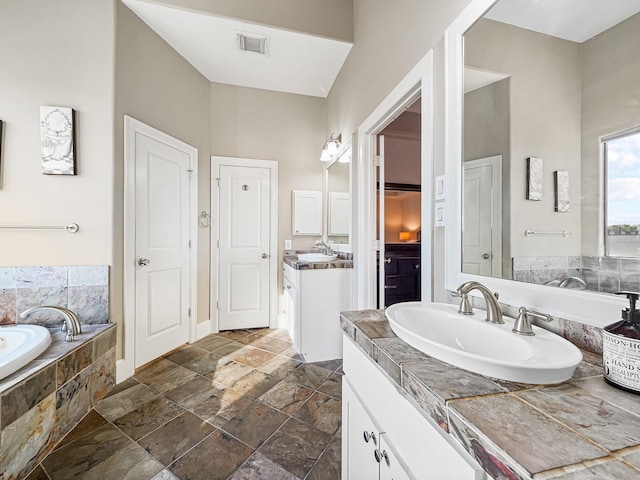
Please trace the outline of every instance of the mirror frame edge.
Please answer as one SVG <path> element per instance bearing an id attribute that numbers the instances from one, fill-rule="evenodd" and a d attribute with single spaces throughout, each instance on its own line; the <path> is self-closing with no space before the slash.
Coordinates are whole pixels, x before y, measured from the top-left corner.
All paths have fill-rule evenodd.
<path id="1" fill-rule="evenodd" d="M 501 301 L 513 306 L 526 306 L 565 319 L 602 327 L 619 319 L 619 309 L 624 307 L 624 302 L 615 297 L 597 293 L 555 288 L 543 285 L 531 284 L 498 278 L 462 273 L 461 251 L 462 237 L 462 186 L 462 139 L 463 71 L 464 67 L 463 38 L 465 32 L 470 28 L 492 7 L 496 0 L 471 0 L 466 7 L 445 31 L 444 45 L 445 51 L 444 75 L 445 95 L 445 165 L 446 187 L 445 266 L 445 290 L 452 291 L 466 281 L 478 281 L 495 292 L 500 292 L 502 296 Z"/>
<path id="2" fill-rule="evenodd" d="M 323 171 L 323 194 L 324 198 L 323 211 L 323 242 L 328 244 L 328 182 L 329 168 L 338 162 L 339 158 L 349 150 L 351 149 L 352 159 L 349 163 L 349 177 L 348 181 L 349 189 L 349 193 L 351 200 L 351 219 L 349 225 L 349 253 L 353 253 L 353 235 L 354 231 L 353 224 L 353 205 L 352 182 L 353 167 L 352 169 L 353 158 L 352 139 L 353 135 L 349 135 L 347 139 L 341 144 L 340 148 L 331 161 L 325 163 Z"/>

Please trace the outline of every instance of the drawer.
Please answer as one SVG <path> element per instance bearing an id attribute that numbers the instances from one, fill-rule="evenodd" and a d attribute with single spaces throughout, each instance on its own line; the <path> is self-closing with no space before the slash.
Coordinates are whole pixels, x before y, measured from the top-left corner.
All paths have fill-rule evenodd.
<path id="1" fill-rule="evenodd" d="M 289 282 L 294 288 L 298 288 L 298 271 L 289 265 L 287 264 L 283 264 L 283 279 Z"/>

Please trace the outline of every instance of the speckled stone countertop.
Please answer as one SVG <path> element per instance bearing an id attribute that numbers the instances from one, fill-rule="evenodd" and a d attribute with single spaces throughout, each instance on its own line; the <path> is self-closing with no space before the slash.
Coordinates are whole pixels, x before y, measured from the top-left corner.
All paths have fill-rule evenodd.
<path id="1" fill-rule="evenodd" d="M 285 254 L 283 258 L 283 262 L 288 265 L 297 270 L 323 269 L 344 268 L 353 268 L 353 260 L 341 258 L 340 256 L 335 260 L 324 262 L 310 262 L 298 260 L 298 256 L 294 253 L 289 254 Z"/>
<path id="2" fill-rule="evenodd" d="M 601 356 L 583 350 L 584 359 L 570 381 L 550 386 L 518 384 L 490 378 L 461 369 L 428 356 L 410 346 L 392 332 L 383 310 L 365 310 L 356 312 L 342 312 L 341 325 L 344 332 L 420 406 L 424 414 L 431 417 L 446 431 L 452 434 L 482 466 L 489 476 L 496 479 L 544 479 L 557 478 L 565 480 L 592 479 L 605 480 L 640 479 L 640 396 L 617 389 L 605 383 L 602 377 Z"/>

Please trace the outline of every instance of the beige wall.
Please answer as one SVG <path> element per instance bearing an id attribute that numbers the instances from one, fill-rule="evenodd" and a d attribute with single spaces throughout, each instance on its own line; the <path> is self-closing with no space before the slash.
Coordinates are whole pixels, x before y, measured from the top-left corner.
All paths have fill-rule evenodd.
<path id="1" fill-rule="evenodd" d="M 124 5 L 118 2 L 117 9 L 115 99 L 115 113 L 114 117 L 115 143 L 114 167 L 115 171 L 114 265 L 111 277 L 112 284 L 111 321 L 120 322 L 122 317 L 123 211 L 123 115 L 128 115 L 168 134 L 198 149 L 198 212 L 204 210 L 209 211 L 210 128 L 209 107 L 209 82 L 150 29 Z M 209 230 L 200 228 L 198 238 L 198 321 L 209 319 Z M 122 328 L 118 340 L 118 355 L 121 351 Z"/>
<path id="2" fill-rule="evenodd" d="M 58 231 L 0 230 L 0 266 L 110 264 L 112 260 L 113 139 L 112 110 L 113 97 L 114 19 L 114 2 L 110 0 L 87 1 L 81 0 L 29 0 L 3 0 L 0 5 L 0 43 L 3 47 L 0 80 L 0 120 L 4 121 L 0 193 L 0 224 L 64 225 L 75 222 L 81 227 L 77 234 Z M 41 175 L 39 109 L 41 105 L 65 106 L 75 109 L 77 176 Z"/>
<path id="3" fill-rule="evenodd" d="M 384 0 L 354 0 L 354 45 L 328 96 L 328 130 L 350 136 L 373 110 L 396 86 L 400 81 L 443 36 L 445 29 L 470 0 L 440 0 L 428 1 L 406 0 L 391 2 Z"/>
<path id="4" fill-rule="evenodd" d="M 320 151 L 326 139 L 325 131 L 326 119 L 325 100 L 320 98 L 212 83 L 211 88 L 211 145 L 212 155 L 271 160 L 278 161 L 279 176 L 278 241 L 279 263 L 281 259 L 285 239 L 292 239 L 293 248 L 309 248 L 322 236 L 291 236 L 291 190 L 323 190 L 323 163 L 319 161 Z"/>
<path id="5" fill-rule="evenodd" d="M 580 44 L 485 19 L 477 23 L 465 36 L 465 66 L 510 75 L 510 137 L 511 256 L 552 255 L 580 255 Z M 526 201 L 526 157 L 541 157 L 544 161 L 542 201 Z M 568 213 L 554 212 L 554 173 L 557 169 L 569 171 L 571 208 Z M 567 238 L 556 236 L 525 237 L 524 233 L 527 229 L 537 231 L 570 231 L 574 234 Z"/>
<path id="6" fill-rule="evenodd" d="M 640 126 L 640 90 L 638 82 L 640 75 L 640 57 L 637 52 L 640 41 L 640 13 L 582 44 L 582 187 L 583 199 L 582 212 L 582 246 L 584 255 L 602 255 L 597 241 L 601 239 L 601 229 L 603 224 L 601 191 L 602 187 L 600 152 L 600 137 Z"/>

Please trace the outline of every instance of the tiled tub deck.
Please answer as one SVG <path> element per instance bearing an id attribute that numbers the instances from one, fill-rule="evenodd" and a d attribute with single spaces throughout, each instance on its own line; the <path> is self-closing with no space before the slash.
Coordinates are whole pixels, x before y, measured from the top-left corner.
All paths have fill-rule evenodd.
<path id="1" fill-rule="evenodd" d="M 82 325 L 83 333 L 77 336 L 75 342 L 64 342 L 64 334 L 58 330 L 52 331 L 52 344 L 42 355 L 32 362 L 0 382 L 0 480 L 23 479 L 89 411 L 115 384 L 115 354 L 116 328 L 114 324 Z"/>
<path id="2" fill-rule="evenodd" d="M 398 387 L 416 402 L 423 414 L 432 418 L 446 431 L 452 434 L 493 479 L 553 479 L 574 480 L 590 478 L 602 480 L 640 479 L 640 396 L 614 388 L 603 381 L 600 355 L 584 351 L 584 359 L 569 382 L 550 386 L 517 384 L 493 379 L 457 368 L 421 353 L 397 337 L 390 328 L 383 310 L 343 312 L 341 323 L 346 336 L 360 347 L 366 355 L 391 377 Z"/>

